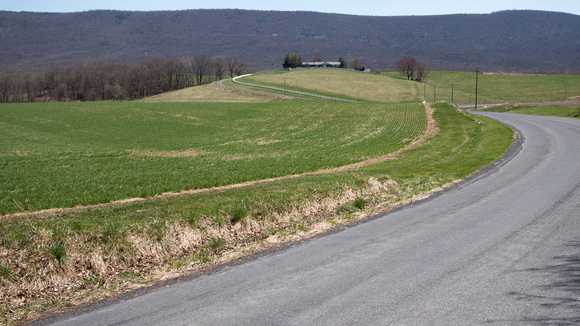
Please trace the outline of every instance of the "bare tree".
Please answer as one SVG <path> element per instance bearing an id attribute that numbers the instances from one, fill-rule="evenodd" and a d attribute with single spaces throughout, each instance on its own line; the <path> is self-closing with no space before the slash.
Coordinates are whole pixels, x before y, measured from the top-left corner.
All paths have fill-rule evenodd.
<path id="1" fill-rule="evenodd" d="M 239 60 L 236 65 L 234 69 L 234 73 L 238 76 L 245 74 L 248 70 L 248 66 L 246 62 L 244 61 Z"/>
<path id="2" fill-rule="evenodd" d="M 36 93 L 34 87 L 35 86 L 34 79 L 33 75 L 29 74 L 24 77 L 24 87 L 23 91 L 25 92 L 26 99 L 24 100 L 28 102 L 32 102 L 34 101 L 35 93 Z"/>
<path id="3" fill-rule="evenodd" d="M 83 65 L 54 68 L 42 73 L 32 74 L 6 74 L 0 73 L 0 102 L 32 102 L 36 100 L 52 100 L 67 101 L 74 100 L 87 101 L 132 99 L 154 95 L 198 84 L 202 84 L 213 81 L 215 77 L 222 78 L 228 68 L 223 58 L 213 59 L 202 53 L 179 60 L 160 58 L 153 58 L 134 65 L 119 63 L 87 63 Z M 246 63 L 237 58 L 231 57 L 229 63 L 234 63 L 231 67 L 231 75 L 238 74 L 244 74 L 248 68 Z"/>
<path id="4" fill-rule="evenodd" d="M 361 60 L 357 58 L 354 58 L 351 63 L 353 69 L 363 71 L 365 70 L 365 67 Z"/>
<path id="5" fill-rule="evenodd" d="M 420 83 L 421 81 L 422 83 L 423 78 L 425 78 L 429 72 L 429 71 L 428 67 L 424 64 L 420 62 L 416 65 L 415 77 L 416 75 L 415 80 Z"/>
<path id="6" fill-rule="evenodd" d="M 227 56 L 224 60 L 225 67 L 229 74 L 232 79 L 235 75 L 239 76 L 245 74 L 248 69 L 248 66 L 246 62 L 241 60 L 240 58 L 233 56 Z"/>
<path id="7" fill-rule="evenodd" d="M 164 76 L 162 83 L 163 85 L 161 89 L 162 92 L 172 91 L 177 89 L 175 85 L 177 84 L 176 75 L 179 68 L 177 62 L 174 60 L 165 60 L 161 63 Z"/>
<path id="8" fill-rule="evenodd" d="M 189 88 L 189 86 L 193 86 L 193 80 L 195 79 L 194 74 L 194 69 L 193 56 L 190 55 L 181 59 L 182 63 L 183 63 L 185 72 L 186 84 Z"/>
<path id="9" fill-rule="evenodd" d="M 408 55 L 404 55 L 402 59 L 397 60 L 395 63 L 396 70 L 402 74 L 402 75 L 406 76 L 408 80 L 413 80 L 415 75 L 415 71 L 417 67 L 417 63 L 418 63 L 416 59 Z"/>
<path id="10" fill-rule="evenodd" d="M 314 56 L 313 54 L 312 61 L 315 62 L 324 62 L 324 60 L 323 56 L 319 54 L 315 54 Z"/>
<path id="11" fill-rule="evenodd" d="M 7 103 L 10 99 L 10 92 L 12 84 L 12 79 L 7 75 L 4 75 L 0 76 L 0 98 L 1 102 Z"/>
<path id="12" fill-rule="evenodd" d="M 206 76 L 211 72 L 212 64 L 212 59 L 208 55 L 199 53 L 194 55 L 193 60 L 193 69 L 195 78 L 198 85 L 204 84 Z"/>
<path id="13" fill-rule="evenodd" d="M 425 78 L 429 71 L 427 66 L 423 63 L 419 62 L 414 58 L 409 56 L 410 55 L 405 55 L 400 59 L 395 62 L 395 68 L 401 75 L 406 76 L 408 80 L 415 80 L 421 82 L 423 78 Z"/>
<path id="14" fill-rule="evenodd" d="M 226 65 L 222 59 L 218 57 L 213 60 L 213 70 L 217 80 L 221 80 L 226 71 Z"/>

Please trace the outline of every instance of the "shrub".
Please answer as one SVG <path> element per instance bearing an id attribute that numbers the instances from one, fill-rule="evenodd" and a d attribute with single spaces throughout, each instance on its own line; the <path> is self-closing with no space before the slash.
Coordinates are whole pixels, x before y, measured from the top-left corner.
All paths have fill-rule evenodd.
<path id="1" fill-rule="evenodd" d="M 120 236 L 121 229 L 121 225 L 118 223 L 112 222 L 106 224 L 105 228 L 101 234 L 102 239 L 103 243 L 108 244 L 112 244 L 116 242 Z"/>
<path id="2" fill-rule="evenodd" d="M 12 277 L 12 271 L 11 267 L 7 265 L 2 265 L 4 266 L 0 267 L 0 278 L 9 279 L 13 278 Z"/>
<path id="3" fill-rule="evenodd" d="M 226 242 L 220 238 L 218 237 L 212 237 L 207 244 L 207 249 L 212 252 L 217 252 L 226 247 Z"/>
<path id="4" fill-rule="evenodd" d="M 353 204 L 353 206 L 357 209 L 361 210 L 365 208 L 366 204 L 366 201 L 362 198 L 358 197 L 360 198 L 356 198 Z"/>
<path id="5" fill-rule="evenodd" d="M 101 286 L 106 283 L 105 282 L 105 278 L 103 276 L 95 275 L 89 275 L 83 279 L 81 286 L 82 289 L 95 286 Z"/>
<path id="6" fill-rule="evenodd" d="M 197 213 L 193 211 L 191 211 L 184 218 L 188 224 L 192 227 L 196 228 L 199 222 L 199 217 Z"/>
<path id="7" fill-rule="evenodd" d="M 232 211 L 231 222 L 234 224 L 240 221 L 246 217 L 248 213 L 245 207 L 237 207 Z"/>
<path id="8" fill-rule="evenodd" d="M 61 264 L 65 262 L 66 260 L 66 251 L 62 243 L 54 243 L 49 249 L 50 253 L 54 256 L 58 263 Z"/>

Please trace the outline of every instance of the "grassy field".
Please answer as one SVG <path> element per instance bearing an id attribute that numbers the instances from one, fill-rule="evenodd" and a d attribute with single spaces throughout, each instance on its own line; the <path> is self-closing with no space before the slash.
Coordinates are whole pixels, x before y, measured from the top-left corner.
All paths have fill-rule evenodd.
<path id="1" fill-rule="evenodd" d="M 481 117 L 472 117 L 446 104 L 436 104 L 434 116 L 439 132 L 420 147 L 403 152 L 396 159 L 349 171 L 320 174 L 172 197 L 149 197 L 145 200 L 112 205 L 25 215 L 0 216 L 0 324 L 10 324 L 68 307 L 79 305 L 243 257 L 247 254 L 320 233 L 333 227 L 365 218 L 471 174 L 502 155 L 511 143 L 513 132 L 504 125 Z M 161 192 L 229 184 L 338 166 L 391 152 L 404 146 L 424 131 L 427 124 L 424 106 L 419 102 L 381 103 L 382 95 L 367 94 L 359 98 L 376 99 L 366 104 L 280 100 L 264 103 L 159 103 L 128 102 L 122 103 L 55 103 L 0 105 L 0 209 L 5 213 L 51 207 L 68 207 L 136 196 L 146 197 Z M 320 76 L 304 83 L 313 84 L 334 83 L 339 95 L 353 85 L 353 78 L 367 78 L 410 87 L 401 100 L 416 96 L 417 84 L 386 76 L 345 72 L 332 77 Z"/>
<path id="2" fill-rule="evenodd" d="M 268 98 L 276 98 L 280 100 L 286 100 L 290 99 L 295 100 L 301 100 L 319 102 L 323 101 L 327 101 L 327 99 L 323 99 L 318 96 L 320 95 L 324 95 L 328 96 L 333 95 L 328 93 L 320 93 L 312 90 L 308 90 L 308 94 L 313 94 L 312 96 L 304 94 L 299 94 L 292 92 L 284 90 L 285 89 L 280 90 L 263 87 L 262 86 L 269 86 L 278 87 L 274 85 L 264 85 L 264 83 L 259 83 L 260 86 L 253 86 L 245 85 L 238 83 L 234 83 L 232 79 L 228 80 L 222 81 L 224 86 L 237 91 L 246 92 L 255 96 L 264 96 Z M 306 89 L 301 89 L 302 91 L 306 91 Z M 342 97 L 343 99 L 347 99 L 346 97 Z"/>
<path id="3" fill-rule="evenodd" d="M 509 102 L 514 103 L 530 103 L 565 100 L 580 96 L 580 76 L 576 75 L 512 75 L 483 73 L 478 76 L 478 104 L 490 103 L 492 104 Z M 425 95 L 427 101 L 442 101 L 451 102 L 453 93 L 453 102 L 460 105 L 475 104 L 475 72 L 450 72 L 434 71 L 429 73 L 426 85 L 422 85 L 421 96 Z M 397 73 L 386 73 L 390 76 L 397 77 Z"/>
<path id="4" fill-rule="evenodd" d="M 0 214 L 49 208 L 93 204 L 133 197 L 145 197 L 169 191 L 205 188 L 341 166 L 388 153 L 403 147 L 426 130 L 426 117 L 424 107 L 417 103 L 383 104 L 361 104 L 293 102 L 285 101 L 260 104 L 180 103 L 48 103 L 4 105 L 0 107 L 0 137 L 4 140 L 0 146 Z"/>
<path id="5" fill-rule="evenodd" d="M 278 87 L 301 91 L 314 92 L 322 95 L 333 96 L 357 100 L 377 102 L 389 102 L 418 101 L 420 97 L 420 84 L 380 74 L 372 74 L 334 69 L 300 69 L 291 71 L 285 70 L 258 74 L 239 79 L 245 82 Z"/>
<path id="6" fill-rule="evenodd" d="M 482 110 L 494 112 L 505 112 L 522 114 L 544 116 L 566 117 L 569 118 L 580 118 L 580 103 L 578 103 L 577 106 L 536 106 L 532 107 L 528 106 L 510 105 L 504 105 L 492 107 L 481 109 Z"/>

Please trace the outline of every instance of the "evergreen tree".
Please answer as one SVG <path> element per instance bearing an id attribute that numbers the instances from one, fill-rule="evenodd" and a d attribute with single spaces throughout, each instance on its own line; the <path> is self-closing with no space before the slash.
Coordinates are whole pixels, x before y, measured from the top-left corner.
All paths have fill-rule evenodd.
<path id="1" fill-rule="evenodd" d="M 300 55 L 298 54 L 287 54 L 284 59 L 283 68 L 297 68 L 302 66 L 302 59 Z"/>

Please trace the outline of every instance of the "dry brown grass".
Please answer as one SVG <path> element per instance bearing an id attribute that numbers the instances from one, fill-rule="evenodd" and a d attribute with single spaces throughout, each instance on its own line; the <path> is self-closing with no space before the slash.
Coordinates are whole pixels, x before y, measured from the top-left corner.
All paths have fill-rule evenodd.
<path id="1" fill-rule="evenodd" d="M 189 274 L 250 255 L 258 251 L 318 235 L 340 225 L 368 217 L 382 207 L 377 206 L 341 217 L 340 206 L 350 204 L 355 198 L 375 196 L 379 194 L 396 199 L 396 183 L 390 179 L 380 181 L 370 178 L 365 188 L 356 191 L 347 188 L 339 198 L 313 199 L 288 212 L 280 214 L 273 211 L 269 213 L 272 218 L 258 220 L 249 218 L 220 227 L 203 218 L 195 228 L 184 222 L 167 222 L 162 241 L 146 230 L 137 231 L 125 236 L 113 245 L 105 246 L 97 241 L 78 235 L 66 239 L 67 256 L 63 262 L 58 262 L 45 250 L 55 241 L 53 233 L 43 229 L 31 241 L 37 244 L 34 252 L 23 252 L 14 247 L 0 254 L 14 266 L 14 278 L 0 278 L 0 304 L 10 309 L 4 313 L 10 323 L 34 320 L 47 313 L 66 310 L 66 306 L 82 306 L 100 299 L 113 296 L 158 282 Z M 208 249 L 208 244 L 212 238 L 224 240 L 226 246 L 217 250 Z"/>
<path id="2" fill-rule="evenodd" d="M 296 86 L 311 89 L 317 91 L 343 95 L 371 101 L 384 102 L 392 102 L 411 101 L 418 100 L 421 93 L 419 89 L 421 85 L 415 82 L 403 80 L 382 75 L 334 69 L 302 69 L 280 74 L 261 74 L 253 75 L 252 79 L 266 83 L 280 85 L 285 83 L 289 87 Z"/>
<path id="3" fill-rule="evenodd" d="M 280 99 L 275 97 L 263 96 L 258 95 L 247 92 L 232 90 L 216 86 L 215 84 L 208 84 L 206 85 L 196 86 L 167 93 L 146 98 L 140 101 L 152 103 L 159 102 L 221 102 L 232 103 L 237 102 L 256 103 L 273 101 Z"/>

